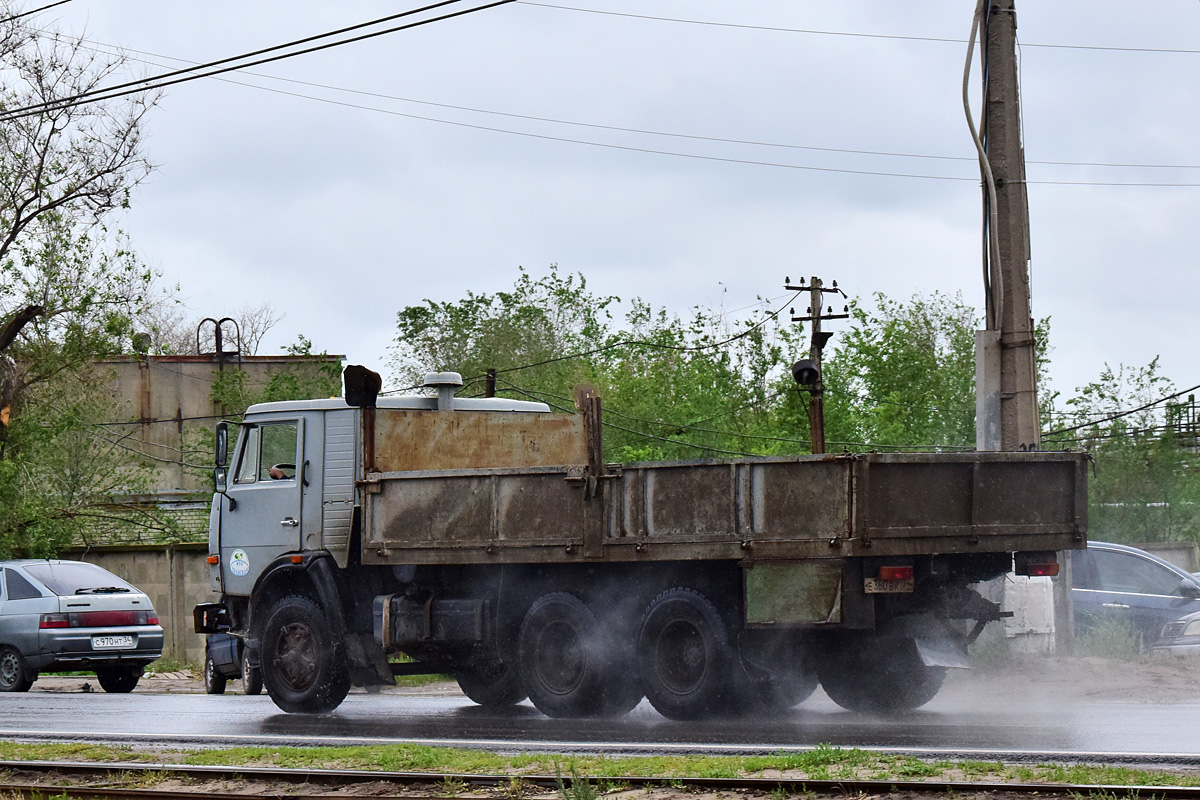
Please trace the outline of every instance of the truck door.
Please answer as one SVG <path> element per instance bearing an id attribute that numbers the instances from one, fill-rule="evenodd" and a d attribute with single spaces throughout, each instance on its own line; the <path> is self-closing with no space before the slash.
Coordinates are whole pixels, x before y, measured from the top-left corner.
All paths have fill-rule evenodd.
<path id="1" fill-rule="evenodd" d="M 280 419 L 259 421 L 243 426 L 226 496 L 221 497 L 220 559 L 225 592 L 235 595 L 249 595 L 257 579 L 267 565 L 280 555 L 300 550 L 302 523 L 302 470 L 304 463 L 304 419 Z"/>

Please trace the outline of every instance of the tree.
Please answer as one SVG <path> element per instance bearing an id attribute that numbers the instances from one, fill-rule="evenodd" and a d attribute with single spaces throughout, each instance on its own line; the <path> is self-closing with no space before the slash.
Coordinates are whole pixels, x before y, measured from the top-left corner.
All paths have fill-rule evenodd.
<path id="1" fill-rule="evenodd" d="M 1174 384 L 1161 373 L 1157 356 L 1143 367 L 1105 366 L 1097 380 L 1077 389 L 1076 395 L 1066 402 L 1067 411 L 1054 417 L 1056 430 L 1045 436 L 1047 445 L 1082 447 L 1091 453 L 1095 461 L 1095 476 L 1089 483 L 1089 535 L 1096 539 L 1124 542 L 1190 541 L 1200 543 L 1200 468 L 1196 463 L 1197 431 L 1181 416 L 1182 404 L 1161 401 L 1174 393 Z"/>
<path id="2" fill-rule="evenodd" d="M 0 0 L 0 55 L 6 68 L 0 75 L 0 498 L 0 555 L 24 552 L 43 554 L 60 543 L 84 504 L 94 504 L 109 475 L 119 474 L 96 462 L 68 488 L 48 486 L 44 469 L 59 455 L 75 453 L 77 464 L 114 451 L 95 438 L 95 422 L 103 418 L 98 377 L 90 372 L 95 357 L 123 351 L 133 320 L 153 279 L 122 237 L 105 226 L 129 201 L 131 191 L 152 168 L 142 153 L 142 125 L 157 96 L 145 94 L 93 103 L 54 103 L 102 86 L 128 67 L 125 57 L 94 54 L 78 38 L 30 25 L 28 16 L 16 19 L 11 1 Z M 83 453 L 84 441 L 96 443 L 96 449 Z"/>

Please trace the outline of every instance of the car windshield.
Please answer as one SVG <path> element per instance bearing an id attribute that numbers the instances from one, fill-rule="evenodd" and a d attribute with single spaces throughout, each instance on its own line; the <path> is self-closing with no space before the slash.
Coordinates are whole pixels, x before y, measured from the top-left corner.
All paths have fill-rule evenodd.
<path id="1" fill-rule="evenodd" d="M 64 596 L 79 594 L 122 593 L 136 591 L 133 587 L 111 573 L 95 565 L 81 562 L 72 563 L 51 563 L 27 565 L 25 569 L 57 595 Z"/>

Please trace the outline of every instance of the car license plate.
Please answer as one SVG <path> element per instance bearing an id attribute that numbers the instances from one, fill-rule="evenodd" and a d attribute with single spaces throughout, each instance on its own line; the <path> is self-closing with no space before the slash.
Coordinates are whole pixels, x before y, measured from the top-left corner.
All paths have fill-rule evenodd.
<path id="1" fill-rule="evenodd" d="M 864 578 L 864 592 L 868 594 L 885 593 L 912 593 L 914 590 L 914 583 L 913 579 L 889 581 L 880 580 L 872 578 Z"/>
<path id="2" fill-rule="evenodd" d="M 116 635 L 112 636 L 92 636 L 92 645 L 94 650 L 107 649 L 117 649 L 130 648 L 134 647 L 134 637 L 131 635 Z"/>

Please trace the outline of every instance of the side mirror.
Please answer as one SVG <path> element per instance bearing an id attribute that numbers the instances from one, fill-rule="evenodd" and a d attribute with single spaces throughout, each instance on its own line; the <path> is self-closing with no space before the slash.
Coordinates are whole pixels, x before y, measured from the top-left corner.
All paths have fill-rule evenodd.
<path id="1" fill-rule="evenodd" d="M 1200 583 L 1191 578 L 1185 578 L 1181 580 L 1180 589 L 1180 593 L 1183 597 L 1191 599 L 1200 599 Z"/>
<path id="2" fill-rule="evenodd" d="M 216 425 L 215 465 L 218 467 L 225 467 L 228 463 L 228 422 L 222 421 Z"/>
<path id="3" fill-rule="evenodd" d="M 227 489 L 228 476 L 226 467 L 222 466 L 217 466 L 213 472 L 213 481 L 215 493 L 221 494 L 225 494 Z"/>

